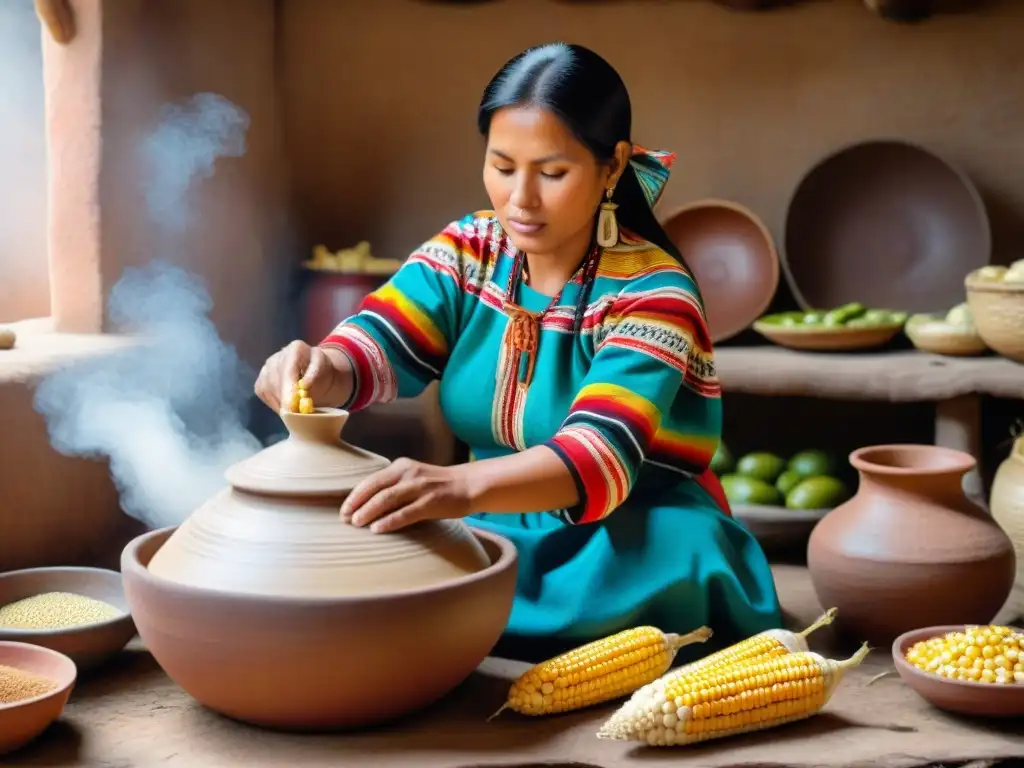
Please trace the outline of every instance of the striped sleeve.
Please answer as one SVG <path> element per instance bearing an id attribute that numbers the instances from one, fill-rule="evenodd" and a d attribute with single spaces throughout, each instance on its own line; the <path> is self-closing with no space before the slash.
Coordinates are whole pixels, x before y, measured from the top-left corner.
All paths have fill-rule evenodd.
<path id="1" fill-rule="evenodd" d="M 339 349 L 348 356 L 354 371 L 354 384 L 351 396 L 343 408 L 357 412 L 371 405 L 390 402 L 399 397 L 415 397 L 432 381 L 440 378 L 456 335 L 467 262 L 477 259 L 478 241 L 472 216 L 449 225 L 440 233 L 419 247 L 388 282 L 365 298 L 355 315 L 342 322 L 321 342 L 321 346 Z"/>
<path id="2" fill-rule="evenodd" d="M 694 477 L 706 472 L 720 437 L 720 422 L 701 414 L 718 413 L 720 390 L 715 373 L 710 339 L 697 288 L 688 275 L 678 270 L 665 270 L 631 282 L 616 298 L 604 323 L 605 330 L 583 383 L 558 431 L 546 444 L 562 458 L 576 481 L 580 502 L 567 515 L 573 523 L 592 523 L 605 517 L 628 498 L 644 461 Z M 696 415 L 682 423 L 670 416 L 682 412 Z"/>

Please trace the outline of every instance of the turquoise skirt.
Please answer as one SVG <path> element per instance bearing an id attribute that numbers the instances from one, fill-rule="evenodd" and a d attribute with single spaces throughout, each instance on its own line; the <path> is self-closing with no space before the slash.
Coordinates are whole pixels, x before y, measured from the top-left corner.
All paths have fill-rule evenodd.
<path id="1" fill-rule="evenodd" d="M 759 544 L 740 523 L 722 513 L 695 483 L 661 494 L 653 506 L 633 498 L 598 524 L 573 525 L 550 513 L 473 515 L 466 523 L 512 540 L 518 551 L 517 591 L 507 629 L 492 654 L 532 662 L 540 661 L 587 642 L 639 625 L 653 625 L 667 632 L 685 633 L 707 624 L 715 634 L 710 642 L 683 649 L 675 661 L 684 663 L 764 630 L 784 626 L 771 570 Z"/>

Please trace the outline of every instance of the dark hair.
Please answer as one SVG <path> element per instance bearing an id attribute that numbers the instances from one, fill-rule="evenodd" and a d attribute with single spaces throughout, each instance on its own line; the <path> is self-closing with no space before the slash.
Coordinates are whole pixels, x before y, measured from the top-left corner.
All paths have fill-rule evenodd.
<path id="1" fill-rule="evenodd" d="M 557 41 L 527 50 L 507 62 L 485 88 L 478 112 L 478 129 L 486 138 L 494 114 L 500 109 L 513 106 L 538 106 L 553 112 L 593 154 L 601 162 L 608 162 L 614 159 L 616 145 L 621 141 L 631 141 L 631 103 L 625 84 L 614 68 L 598 54 L 582 46 Z M 627 165 L 615 188 L 612 199 L 618 206 L 616 215 L 620 225 L 670 254 L 686 267 L 685 259 L 657 221 L 631 165 Z"/>

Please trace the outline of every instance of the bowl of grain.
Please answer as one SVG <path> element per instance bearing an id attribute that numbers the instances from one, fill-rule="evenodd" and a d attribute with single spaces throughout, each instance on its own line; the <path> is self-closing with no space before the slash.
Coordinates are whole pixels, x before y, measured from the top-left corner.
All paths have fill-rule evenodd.
<path id="1" fill-rule="evenodd" d="M 24 746 L 37 737 L 61 716 L 77 677 L 76 665 L 70 658 L 53 650 L 25 643 L 0 641 L 0 755 L 5 755 Z"/>
<path id="2" fill-rule="evenodd" d="M 82 567 L 48 567 L 14 571 L 0 574 L 0 641 L 12 641 L 42 646 L 66 655 L 83 671 L 94 668 L 119 653 L 137 632 L 124 593 L 121 574 L 112 570 Z"/>
<path id="3" fill-rule="evenodd" d="M 921 628 L 904 633 L 893 642 L 892 651 L 895 668 L 902 680 L 923 698 L 939 709 L 959 714 L 977 717 L 1024 717 L 1024 629 L 1001 625 L 978 626 L 953 625 Z"/>

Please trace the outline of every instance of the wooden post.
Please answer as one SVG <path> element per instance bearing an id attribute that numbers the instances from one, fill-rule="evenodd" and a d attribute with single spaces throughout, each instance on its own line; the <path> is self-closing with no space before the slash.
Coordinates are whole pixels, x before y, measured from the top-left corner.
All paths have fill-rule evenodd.
<path id="1" fill-rule="evenodd" d="M 981 454 L 981 413 L 980 396 L 973 394 L 957 397 L 936 403 L 935 426 L 935 444 L 969 453 L 979 462 L 979 466 L 966 475 L 963 482 L 964 491 L 971 500 L 987 508 L 987 500 L 980 470 Z"/>

